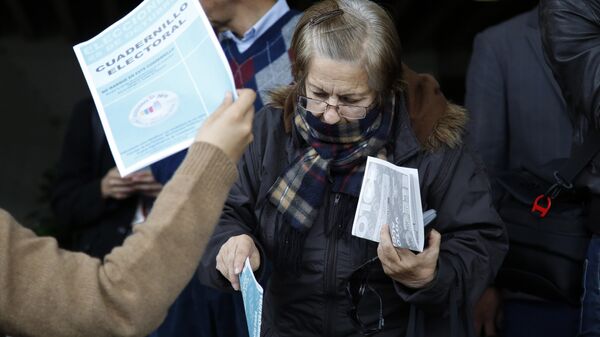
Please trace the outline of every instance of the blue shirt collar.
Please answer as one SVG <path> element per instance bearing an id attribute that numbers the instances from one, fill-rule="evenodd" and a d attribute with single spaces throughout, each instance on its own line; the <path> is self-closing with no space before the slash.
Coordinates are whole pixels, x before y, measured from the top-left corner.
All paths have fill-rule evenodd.
<path id="1" fill-rule="evenodd" d="M 221 36 L 224 39 L 230 39 L 234 41 L 240 53 L 242 53 L 252 46 L 257 39 L 290 10 L 286 0 L 278 0 L 268 12 L 246 32 L 242 38 L 237 37 L 233 32 L 229 30 L 222 33 Z"/>

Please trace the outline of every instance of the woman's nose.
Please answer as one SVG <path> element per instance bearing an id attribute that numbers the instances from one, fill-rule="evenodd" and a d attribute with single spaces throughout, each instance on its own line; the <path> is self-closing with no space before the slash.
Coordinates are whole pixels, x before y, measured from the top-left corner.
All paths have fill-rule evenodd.
<path id="1" fill-rule="evenodd" d="M 330 96 L 327 100 L 326 102 L 327 104 L 326 109 L 323 115 L 323 122 L 327 123 L 328 124 L 335 124 L 339 122 L 341 118 L 338 112 L 338 98 L 334 96 Z"/>
<path id="2" fill-rule="evenodd" d="M 341 118 L 337 111 L 337 106 L 332 105 L 328 105 L 324 113 L 322 118 L 324 123 L 333 125 L 339 122 Z"/>

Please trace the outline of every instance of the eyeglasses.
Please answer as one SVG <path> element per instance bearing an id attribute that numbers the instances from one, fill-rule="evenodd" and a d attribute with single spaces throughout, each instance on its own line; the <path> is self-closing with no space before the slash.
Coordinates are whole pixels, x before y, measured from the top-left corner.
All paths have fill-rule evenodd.
<path id="1" fill-rule="evenodd" d="M 325 113 L 331 106 L 337 112 L 339 116 L 352 120 L 364 119 L 370 107 L 357 106 L 344 104 L 332 105 L 324 101 L 303 96 L 298 96 L 298 105 L 318 117 Z"/>
<path id="2" fill-rule="evenodd" d="M 382 300 L 380 296 L 374 288 L 370 286 L 368 280 L 373 267 L 379 260 L 377 256 L 367 261 L 357 268 L 349 277 L 346 288 L 346 294 L 349 298 L 351 303 L 351 307 L 348 312 L 354 326 L 365 336 L 371 336 L 381 331 L 384 326 L 384 322 Z M 365 307 L 365 303 L 373 302 L 364 300 L 369 296 L 373 299 L 377 300 L 379 304 L 379 316 L 377 322 L 369 324 L 365 324 L 360 317 L 360 312 L 370 311 L 373 308 Z"/>

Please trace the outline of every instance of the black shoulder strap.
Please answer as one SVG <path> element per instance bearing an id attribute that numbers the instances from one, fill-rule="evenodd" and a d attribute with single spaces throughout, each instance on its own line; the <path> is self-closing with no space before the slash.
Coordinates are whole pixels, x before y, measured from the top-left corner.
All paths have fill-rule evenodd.
<path id="1" fill-rule="evenodd" d="M 582 144 L 573 146 L 570 158 L 565 163 L 563 167 L 561 167 L 559 171 L 555 173 L 556 182 L 560 184 L 564 188 L 572 188 L 572 183 L 577 176 L 589 163 L 600 150 L 600 132 L 592 129 L 587 135 Z"/>
<path id="2" fill-rule="evenodd" d="M 573 183 L 575 179 L 579 174 L 590 162 L 600 150 L 600 133 L 596 130 L 590 130 L 585 138 L 583 144 L 572 146 L 571 156 L 567 159 L 565 163 L 559 170 L 554 172 L 554 177 L 555 181 L 544 194 L 537 196 L 533 202 L 531 212 L 542 218 L 546 216 L 550 209 L 552 204 L 552 199 L 556 198 L 562 191 L 573 189 Z"/>

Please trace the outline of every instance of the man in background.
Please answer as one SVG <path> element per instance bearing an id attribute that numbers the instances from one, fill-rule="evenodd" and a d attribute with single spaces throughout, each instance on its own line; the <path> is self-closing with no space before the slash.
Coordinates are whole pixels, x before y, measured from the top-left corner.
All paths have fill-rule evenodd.
<path id="1" fill-rule="evenodd" d="M 82 252 L 101 259 L 115 247 L 121 245 L 131 231 L 133 225 L 144 222 L 156 195 L 161 191 L 162 185 L 156 182 L 149 170 L 144 170 L 123 178 L 118 173 L 93 100 L 89 97 L 76 105 L 70 118 L 57 167 L 57 175 L 52 194 L 52 208 L 57 218 L 61 231 L 68 235 L 69 249 Z"/>
<path id="2" fill-rule="evenodd" d="M 544 57 L 539 26 L 537 7 L 480 33 L 475 37 L 472 55 L 467 75 L 465 104 L 471 115 L 471 122 L 469 126 L 470 143 L 477 148 L 488 169 L 493 181 L 499 174 L 524 167 L 543 177 L 543 166 L 556 159 L 569 157 L 572 143 L 572 127 L 561 92 Z M 578 329 L 579 309 L 565 302 L 535 296 L 531 294 L 510 292 L 490 286 L 476 305 L 474 316 L 477 336 L 544 337 L 575 337 Z M 499 185 L 493 184 L 493 194 L 499 194 Z M 504 317 L 502 326 L 498 326 L 498 317 Z"/>
<path id="3" fill-rule="evenodd" d="M 575 123 L 574 128 L 575 138 L 579 144 L 589 138 L 591 134 L 600 132 L 600 62 L 598 62 L 600 55 L 600 0 L 585 1 L 575 0 L 541 0 L 540 5 L 540 18 L 543 43 L 549 63 L 566 99 Z M 600 155 L 596 154 L 586 168 L 589 174 L 586 178 L 575 182 L 576 185 L 584 185 L 590 193 L 589 212 L 586 225 L 593 234 L 588 247 L 583 284 L 584 289 L 582 303 L 579 337 L 600 336 L 600 183 Z"/>

